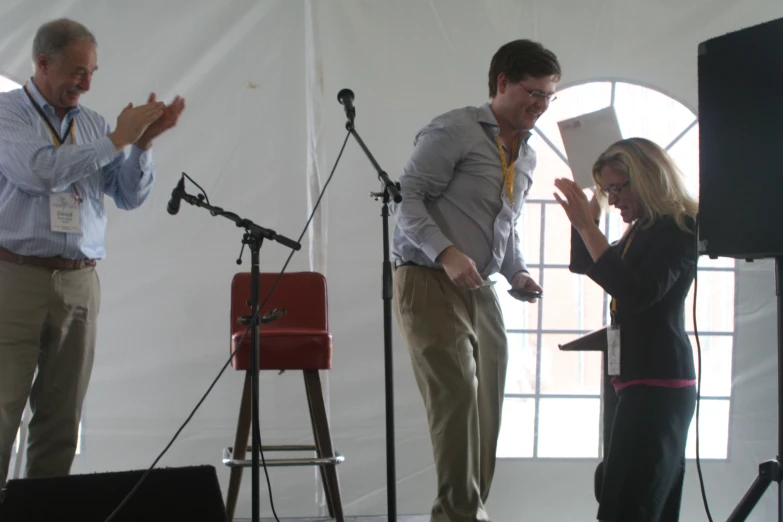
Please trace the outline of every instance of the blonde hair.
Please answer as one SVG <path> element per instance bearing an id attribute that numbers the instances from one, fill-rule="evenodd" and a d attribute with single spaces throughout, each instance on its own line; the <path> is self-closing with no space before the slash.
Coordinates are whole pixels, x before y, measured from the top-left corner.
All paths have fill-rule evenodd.
<path id="1" fill-rule="evenodd" d="M 660 217 L 671 216 L 683 231 L 694 232 L 688 225 L 688 218 L 696 219 L 698 211 L 698 202 L 686 189 L 683 178 L 683 174 L 663 148 L 650 140 L 636 137 L 619 141 L 610 146 L 598 159 L 593 166 L 592 175 L 597 187 L 600 187 L 601 170 L 605 165 L 628 178 L 630 186 L 644 208 L 648 219 L 644 227 L 649 227 Z"/>

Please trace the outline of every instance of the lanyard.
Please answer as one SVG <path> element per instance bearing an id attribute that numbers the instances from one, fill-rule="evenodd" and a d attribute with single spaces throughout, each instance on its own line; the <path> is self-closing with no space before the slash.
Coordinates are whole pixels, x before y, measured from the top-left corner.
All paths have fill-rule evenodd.
<path id="1" fill-rule="evenodd" d="M 508 193 L 510 203 L 513 204 L 513 192 L 515 172 L 514 165 L 509 157 L 509 162 L 507 165 L 505 154 L 502 143 L 499 137 L 496 135 L 496 141 L 500 156 L 506 186 Z M 515 150 L 517 150 L 518 144 L 518 136 L 515 136 L 513 142 L 511 150 L 510 150 L 512 158 Z"/>
<path id="2" fill-rule="evenodd" d="M 625 242 L 621 255 L 621 259 L 625 259 L 624 258 L 633 240 L 637 230 L 638 221 L 632 228 Z M 617 308 L 616 299 L 613 297 L 611 301 L 611 305 L 610 307 L 612 319 L 612 323 L 614 324 L 614 316 Z"/>
<path id="3" fill-rule="evenodd" d="M 72 118 L 66 131 L 64 136 L 62 138 L 54 128 L 52 124 L 39 105 L 35 100 L 25 85 L 23 88 L 28 97 L 38 113 L 47 125 L 52 136 L 54 144 L 56 149 L 62 146 L 70 133 L 71 139 L 71 143 L 75 145 L 75 134 L 74 119 Z"/>

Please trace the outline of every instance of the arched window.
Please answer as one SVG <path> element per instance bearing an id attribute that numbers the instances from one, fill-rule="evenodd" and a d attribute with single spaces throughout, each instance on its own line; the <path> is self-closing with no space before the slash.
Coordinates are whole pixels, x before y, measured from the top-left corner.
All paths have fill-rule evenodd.
<path id="1" fill-rule="evenodd" d="M 572 177 L 556 122 L 614 105 L 624 137 L 640 136 L 651 139 L 669 151 L 686 177 L 687 186 L 693 195 L 698 196 L 698 123 L 695 113 L 683 104 L 652 88 L 621 81 L 597 81 L 570 86 L 558 92 L 558 98 L 540 119 L 530 142 L 539 157 L 532 188 L 518 228 L 528 268 L 544 289 L 544 297 L 533 304 L 518 302 L 507 294 L 508 284 L 503 277 L 496 277 L 509 340 L 509 360 L 504 411 L 498 458 L 598 458 L 602 453 L 601 426 L 601 354 L 593 352 L 561 352 L 557 345 L 607 324 L 609 299 L 600 287 L 586 277 L 569 272 L 570 224 L 553 195 L 555 177 Z M 701 458 L 727 458 L 734 319 L 735 264 L 733 260 L 699 258 L 698 328 L 702 351 L 702 399 L 700 417 L 700 454 Z M 614 209 L 603 216 L 601 226 L 612 242 L 619 238 L 625 226 Z M 696 353 L 692 314 L 693 289 L 686 304 L 686 326 Z M 695 425 L 693 421 L 687 449 L 688 458 L 695 457 Z"/>

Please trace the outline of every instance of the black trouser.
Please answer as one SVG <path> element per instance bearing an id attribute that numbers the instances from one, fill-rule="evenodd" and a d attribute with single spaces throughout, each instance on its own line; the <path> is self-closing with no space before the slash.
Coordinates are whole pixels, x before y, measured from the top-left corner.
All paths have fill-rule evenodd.
<path id="1" fill-rule="evenodd" d="M 598 520 L 609 522 L 678 522 L 685 467 L 685 449 L 689 427 L 695 410 L 696 390 L 694 386 L 683 388 L 667 388 L 642 385 L 634 385 L 620 391 L 612 429 L 611 440 L 601 469 L 597 470 L 597 483 L 596 494 L 599 500 Z"/>

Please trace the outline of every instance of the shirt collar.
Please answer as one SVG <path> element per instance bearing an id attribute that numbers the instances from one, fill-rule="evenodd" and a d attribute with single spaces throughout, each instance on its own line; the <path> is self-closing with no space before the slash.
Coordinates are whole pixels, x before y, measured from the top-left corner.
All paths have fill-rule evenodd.
<path id="1" fill-rule="evenodd" d="M 55 114 L 54 108 L 43 96 L 35 85 L 31 77 L 25 84 L 30 94 L 43 110 L 50 114 Z M 77 115 L 79 110 L 78 105 L 67 112 L 65 117 Z"/>
<path id="2" fill-rule="evenodd" d="M 499 126 L 496 118 L 491 109 L 491 102 L 488 101 L 480 107 L 478 111 L 479 115 L 478 120 L 481 123 L 491 126 L 491 130 L 494 136 L 498 136 L 499 132 Z M 520 137 L 523 142 L 527 143 L 532 134 L 530 131 L 525 131 L 520 133 Z"/>

